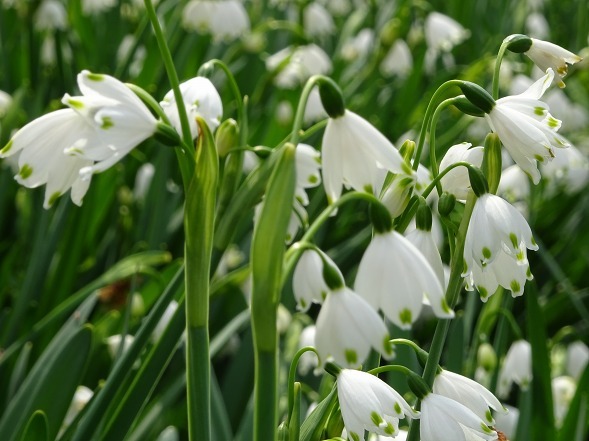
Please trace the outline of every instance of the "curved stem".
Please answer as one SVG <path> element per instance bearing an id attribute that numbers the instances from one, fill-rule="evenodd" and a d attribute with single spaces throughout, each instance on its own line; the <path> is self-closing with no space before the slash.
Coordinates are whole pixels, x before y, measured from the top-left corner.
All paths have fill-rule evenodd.
<path id="1" fill-rule="evenodd" d="M 492 83 L 492 96 L 494 100 L 498 99 L 499 89 L 499 79 L 501 63 L 507 49 L 508 42 L 504 40 L 501 45 L 496 59 L 495 64 Z"/>
<path id="2" fill-rule="evenodd" d="M 296 112 L 295 117 L 293 124 L 293 129 L 290 136 L 290 142 L 296 146 L 298 144 L 300 137 L 300 129 L 302 128 L 307 101 L 310 94 L 312 90 L 319 81 L 328 81 L 332 82 L 332 80 L 322 75 L 315 75 L 308 79 L 304 87 L 300 97 Z"/>
<path id="3" fill-rule="evenodd" d="M 146 91 L 142 88 L 136 85 L 129 83 L 124 84 L 132 91 L 146 104 L 162 119 L 162 121 L 168 125 L 171 125 L 170 121 L 168 117 L 163 110 L 157 101 Z"/>
<path id="4" fill-rule="evenodd" d="M 288 382 L 288 413 L 289 427 L 290 425 L 290 420 L 295 402 L 295 384 L 296 372 L 299 360 L 304 353 L 309 352 L 314 352 L 319 359 L 319 354 L 315 348 L 311 346 L 307 346 L 300 349 L 295 355 L 290 365 L 289 371 Z"/>

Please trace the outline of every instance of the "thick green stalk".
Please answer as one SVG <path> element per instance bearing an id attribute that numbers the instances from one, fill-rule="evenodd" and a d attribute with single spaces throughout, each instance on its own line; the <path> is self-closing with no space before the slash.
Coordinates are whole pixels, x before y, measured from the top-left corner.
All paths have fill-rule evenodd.
<path id="1" fill-rule="evenodd" d="M 200 134 L 197 147 L 195 172 L 186 197 L 184 220 L 185 240 L 187 352 L 186 360 L 189 436 L 190 440 L 206 441 L 210 440 L 210 372 L 208 323 L 209 317 L 209 279 L 214 229 L 216 195 L 219 165 L 216 149 L 212 134 L 204 120 L 197 118 Z"/>
<path id="2" fill-rule="evenodd" d="M 494 70 L 492 84 L 492 95 L 493 99 L 498 99 L 499 89 L 499 79 L 501 63 L 507 49 L 509 43 L 506 38 L 502 43 L 499 50 L 496 60 Z"/>
<path id="3" fill-rule="evenodd" d="M 446 299 L 450 308 L 454 308 L 458 300 L 462 284 L 463 253 L 466 235 L 470 219 L 476 200 L 474 193 L 470 192 L 467 200 L 466 205 L 456 241 L 456 247 L 451 259 L 451 270 L 450 277 L 446 294 Z M 447 319 L 440 319 L 437 324 L 428 357 L 422 377 L 428 386 L 432 388 L 451 320 Z M 419 420 L 415 420 L 412 425 L 407 440 L 410 441 L 417 441 L 419 438 Z"/>

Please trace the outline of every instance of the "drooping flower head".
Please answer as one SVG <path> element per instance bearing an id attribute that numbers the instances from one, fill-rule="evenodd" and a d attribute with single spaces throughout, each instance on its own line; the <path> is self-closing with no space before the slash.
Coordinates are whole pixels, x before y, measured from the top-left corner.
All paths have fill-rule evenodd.
<path id="1" fill-rule="evenodd" d="M 504 359 L 499 375 L 497 389 L 497 394 L 501 397 L 506 397 L 509 393 L 511 387 L 514 382 L 518 384 L 523 389 L 527 389 L 532 379 L 532 356 L 530 343 L 524 340 L 519 340 L 512 343 Z"/>
<path id="2" fill-rule="evenodd" d="M 464 161 L 480 167 L 483 160 L 483 152 L 484 148 L 480 146 L 472 147 L 471 143 L 464 142 L 450 147 L 440 162 L 440 171 L 444 171 L 448 167 L 455 163 Z M 470 188 L 470 182 L 467 169 L 463 167 L 455 167 L 442 177 L 441 182 L 443 190 L 454 195 L 459 200 L 465 201 Z"/>
<path id="3" fill-rule="evenodd" d="M 241 2 L 237 0 L 219 0 L 215 1 L 207 0 L 192 0 L 184 7 L 182 18 L 182 23 L 186 30 L 202 33 L 210 33 L 215 42 L 236 40 L 250 30 L 250 21 L 246 10 Z"/>
<path id="4" fill-rule="evenodd" d="M 270 56 L 266 60 L 266 67 L 268 71 L 275 73 L 274 83 L 280 88 L 291 89 L 296 87 L 303 83 L 313 75 L 324 75 L 330 73 L 332 69 L 332 64 L 330 58 L 325 51 L 315 44 L 309 44 L 296 47 L 292 46 L 285 48 Z"/>
<path id="5" fill-rule="evenodd" d="M 581 57 L 561 47 L 550 42 L 531 38 L 532 43 L 530 48 L 524 53 L 544 72 L 550 68 L 555 72 L 555 79 L 560 88 L 564 88 L 566 84 L 561 80 L 566 76 L 568 69 L 567 64 L 574 64 L 581 61 Z"/>

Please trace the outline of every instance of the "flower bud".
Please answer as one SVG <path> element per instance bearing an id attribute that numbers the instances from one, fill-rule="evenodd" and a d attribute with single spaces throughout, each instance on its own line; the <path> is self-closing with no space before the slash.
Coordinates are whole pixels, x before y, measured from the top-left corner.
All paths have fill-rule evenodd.
<path id="1" fill-rule="evenodd" d="M 466 81 L 461 81 L 459 87 L 467 99 L 473 104 L 485 113 L 489 114 L 495 105 L 495 101 L 489 93 L 484 89 L 480 86 L 474 83 Z"/>
<path id="2" fill-rule="evenodd" d="M 509 36 L 504 39 L 504 43 L 507 43 L 507 49 L 515 53 L 524 53 L 528 51 L 531 47 L 533 42 L 531 38 L 526 35 L 520 34 L 514 34 Z"/>
<path id="3" fill-rule="evenodd" d="M 492 194 L 496 194 L 501 177 L 502 167 L 501 142 L 497 133 L 489 133 L 485 139 L 484 157 L 483 158 L 482 169 L 487 179 L 489 186 L 489 190 Z"/>
<path id="4" fill-rule="evenodd" d="M 488 192 L 488 184 L 486 179 L 481 170 L 478 167 L 470 166 L 468 167 L 469 179 L 471 184 L 471 188 L 472 188 L 476 196 L 479 197 Z"/>
<path id="5" fill-rule="evenodd" d="M 338 85 L 332 80 L 326 77 L 321 77 L 317 82 L 320 96 L 322 104 L 327 114 L 332 118 L 337 118 L 343 116 L 345 112 L 345 104 L 342 92 Z"/>
<path id="6" fill-rule="evenodd" d="M 424 198 L 420 197 L 419 204 L 416 214 L 416 227 L 420 230 L 427 231 L 431 231 L 432 225 L 432 215 L 430 207 L 427 204 Z"/>
<path id="7" fill-rule="evenodd" d="M 344 287 L 345 283 L 340 272 L 338 268 L 333 266 L 330 261 L 322 253 L 318 253 L 321 258 L 323 266 L 322 274 L 324 281 L 327 286 L 331 291 L 335 291 Z"/>
<path id="8" fill-rule="evenodd" d="M 239 138 L 239 127 L 237 123 L 234 119 L 230 118 L 223 122 L 217 130 L 215 141 L 219 157 L 223 158 L 233 149 L 238 146 Z"/>
<path id="9" fill-rule="evenodd" d="M 408 139 L 403 142 L 403 143 L 399 149 L 399 151 L 401 155 L 405 160 L 405 161 L 410 162 L 416 147 L 416 143 L 413 141 Z"/>
<path id="10" fill-rule="evenodd" d="M 488 343 L 484 343 L 479 346 L 477 353 L 477 364 L 485 370 L 485 371 L 490 372 L 494 370 L 497 364 L 497 357 L 493 346 Z"/>
<path id="11" fill-rule="evenodd" d="M 438 206 L 438 212 L 441 216 L 446 217 L 450 215 L 454 208 L 456 201 L 456 197 L 452 194 L 447 192 L 443 192 L 439 199 Z"/>

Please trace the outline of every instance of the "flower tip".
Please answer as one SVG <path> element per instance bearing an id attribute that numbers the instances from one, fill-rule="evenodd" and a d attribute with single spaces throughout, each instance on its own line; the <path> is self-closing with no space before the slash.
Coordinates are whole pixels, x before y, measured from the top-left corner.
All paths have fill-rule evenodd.
<path id="1" fill-rule="evenodd" d="M 88 181 L 90 180 L 93 173 L 93 169 L 91 166 L 87 166 L 80 169 L 79 172 L 80 179 L 83 181 Z"/>

